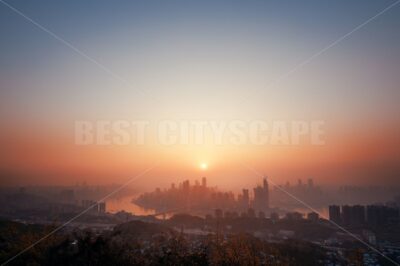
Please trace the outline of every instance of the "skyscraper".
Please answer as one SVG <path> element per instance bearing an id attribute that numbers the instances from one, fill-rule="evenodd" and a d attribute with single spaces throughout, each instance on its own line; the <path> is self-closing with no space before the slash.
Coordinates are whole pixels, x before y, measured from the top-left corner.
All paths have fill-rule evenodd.
<path id="1" fill-rule="evenodd" d="M 266 209 L 269 209 L 269 202 L 270 198 L 269 197 L 269 186 L 267 178 L 268 177 L 264 177 L 263 184 L 264 191 L 265 195 L 266 205 Z"/>
<path id="2" fill-rule="evenodd" d="M 264 211 L 269 209 L 269 187 L 268 183 L 267 178 L 264 178 L 263 181 L 263 186 L 258 186 L 255 188 L 254 189 L 254 207 L 255 209 L 260 211 Z"/>
<path id="3" fill-rule="evenodd" d="M 246 189 L 241 190 L 244 191 L 241 193 L 243 193 L 240 198 L 240 206 L 243 210 L 247 210 L 249 207 L 249 202 L 250 200 L 249 195 L 249 191 L 250 190 Z"/>

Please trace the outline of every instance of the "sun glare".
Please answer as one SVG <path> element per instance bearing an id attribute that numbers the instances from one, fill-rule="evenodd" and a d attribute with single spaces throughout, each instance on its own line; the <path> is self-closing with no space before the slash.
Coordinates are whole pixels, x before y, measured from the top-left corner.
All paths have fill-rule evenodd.
<path id="1" fill-rule="evenodd" d="M 208 167 L 208 166 L 206 163 L 202 163 L 201 162 L 200 167 L 202 170 L 206 170 Z"/>

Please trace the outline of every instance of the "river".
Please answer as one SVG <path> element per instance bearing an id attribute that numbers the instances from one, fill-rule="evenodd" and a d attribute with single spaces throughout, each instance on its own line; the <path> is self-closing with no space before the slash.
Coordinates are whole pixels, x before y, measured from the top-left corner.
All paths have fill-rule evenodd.
<path id="1" fill-rule="evenodd" d="M 139 206 L 133 203 L 132 204 L 132 200 L 135 196 L 136 195 L 132 195 L 130 196 L 125 196 L 123 197 L 110 199 L 106 201 L 106 211 L 111 213 L 115 213 L 123 210 L 127 212 L 129 212 L 135 215 L 151 215 L 155 213 L 155 210 L 151 209 L 146 209 Z"/>

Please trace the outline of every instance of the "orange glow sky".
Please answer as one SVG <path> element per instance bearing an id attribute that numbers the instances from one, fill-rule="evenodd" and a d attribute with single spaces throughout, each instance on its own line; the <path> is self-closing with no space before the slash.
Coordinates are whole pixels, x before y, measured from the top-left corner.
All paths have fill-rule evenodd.
<path id="1" fill-rule="evenodd" d="M 392 1 L 376 1 L 323 3 L 315 0 L 303 7 L 287 1 L 210 2 L 186 3 L 176 2 L 151 4 L 144 1 L 113 6 L 112 13 L 108 2 L 99 1 L 97 5 L 66 3 L 60 5 L 47 1 L 37 4 L 14 1 L 15 7 L 68 42 L 101 65 L 89 60 L 4 6 L 0 6 L 0 34 L 7 37 L 0 44 L 0 185 L 69 184 L 85 181 L 91 184 L 120 183 L 153 165 L 159 165 L 134 184 L 141 188 L 152 188 L 156 184 L 165 185 L 187 178 L 194 180 L 204 175 L 215 185 L 236 188 L 256 182 L 259 178 L 242 166 L 247 164 L 281 183 L 312 177 L 320 184 L 400 184 L 400 104 L 400 52 L 400 7 L 395 7 L 297 70 L 291 70 L 389 5 Z M 175 120 L 286 120 L 325 120 L 325 146 L 313 146 L 306 142 L 299 146 L 243 145 L 181 145 L 165 146 L 152 142 L 141 145 L 77 146 L 74 141 L 74 120 L 145 120 L 153 122 L 165 119 Z M 199 169 L 202 163 L 208 163 L 208 170 Z"/>
<path id="2" fill-rule="evenodd" d="M 254 184 L 259 178 L 245 167 L 251 167 L 262 173 L 270 176 L 274 181 L 283 183 L 287 181 L 296 182 L 298 178 L 315 178 L 319 184 L 363 184 L 378 183 L 383 180 L 387 184 L 396 184 L 399 165 L 399 128 L 381 128 L 375 132 L 366 128 L 358 128 L 350 132 L 342 131 L 325 135 L 326 145 L 316 146 L 305 144 L 295 146 L 249 145 L 180 145 L 164 146 L 160 144 L 155 144 L 116 146 L 118 145 L 100 146 L 96 145 L 80 146 L 74 144 L 73 134 L 65 133 L 65 129 L 36 128 L 32 126 L 28 129 L 22 129 L 3 136 L 1 140 L 2 146 L 1 159 L 3 172 L 9 174 L 9 177 L 3 176 L 4 184 L 68 184 L 85 181 L 90 184 L 99 184 L 120 183 L 156 164 L 156 167 L 134 184 L 140 188 L 150 189 L 156 184 L 166 186 L 171 182 L 177 182 L 187 178 L 193 180 L 207 175 L 211 184 L 237 189 L 242 186 Z M 207 170 L 201 169 L 201 163 L 207 163 Z"/>

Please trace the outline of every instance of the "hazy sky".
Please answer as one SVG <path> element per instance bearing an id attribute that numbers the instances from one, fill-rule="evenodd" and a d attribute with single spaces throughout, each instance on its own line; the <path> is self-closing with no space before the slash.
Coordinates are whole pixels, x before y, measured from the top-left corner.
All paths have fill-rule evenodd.
<path id="1" fill-rule="evenodd" d="M 107 72 L 0 2 L 0 115 L 2 132 L 0 158 L 3 184 L 40 182 L 69 183 L 79 180 L 94 182 L 119 182 L 162 159 L 160 166 L 148 175 L 156 180 L 166 181 L 208 175 L 217 183 L 243 184 L 257 178 L 254 174 L 238 166 L 238 162 L 246 162 L 266 174 L 281 180 L 312 176 L 324 183 L 390 182 L 399 184 L 400 164 L 399 143 L 400 111 L 398 104 L 400 97 L 400 4 L 395 6 L 294 72 L 286 75 L 294 68 L 389 6 L 396 1 L 228 1 L 33 1 L 7 0 L 12 6 L 106 68 Z M 73 121 L 87 119 L 145 119 L 152 121 L 167 119 L 275 120 L 320 119 L 326 121 L 327 142 L 324 147 L 274 147 L 193 145 L 165 147 L 154 145 L 119 147 L 77 147 L 72 140 Z M 200 172 L 197 165 L 205 160 L 211 165 L 206 173 Z"/>

